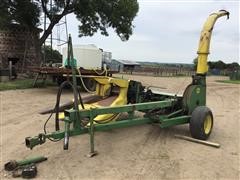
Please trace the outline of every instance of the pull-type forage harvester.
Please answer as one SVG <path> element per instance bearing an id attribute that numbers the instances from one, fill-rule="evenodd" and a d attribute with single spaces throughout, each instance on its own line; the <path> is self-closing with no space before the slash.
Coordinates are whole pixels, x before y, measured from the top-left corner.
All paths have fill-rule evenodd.
<path id="1" fill-rule="evenodd" d="M 34 137 L 27 137 L 25 140 L 26 146 L 32 149 L 34 146 L 45 143 L 46 139 L 53 141 L 64 139 L 64 149 L 68 149 L 69 141 L 69 137 L 89 133 L 90 137 L 90 155 L 94 155 L 94 132 L 145 124 L 159 124 L 161 128 L 188 123 L 190 124 L 190 130 L 192 137 L 199 139 L 206 140 L 211 133 L 213 126 L 213 115 L 210 109 L 206 105 L 206 74 L 208 70 L 207 59 L 209 52 L 209 48 L 212 31 L 215 23 L 218 18 L 224 16 L 229 16 L 229 12 L 221 9 L 219 12 L 213 13 L 208 17 L 203 27 L 200 38 L 198 52 L 198 61 L 196 74 L 192 78 L 192 83 L 188 85 L 182 95 L 173 94 L 158 92 L 145 87 L 139 82 L 135 81 L 103 76 L 93 77 L 97 83 L 96 87 L 95 98 L 91 98 L 84 102 L 77 90 L 76 85 L 76 69 L 72 66 L 72 76 L 73 84 L 66 80 L 60 87 L 58 94 L 57 102 L 54 110 L 56 114 L 55 125 L 56 132 L 47 133 L 44 127 L 44 132 Z M 71 85 L 74 93 L 74 102 L 72 108 L 66 109 L 59 107 L 60 96 L 62 88 L 66 84 Z M 68 64 L 73 56 L 71 37 L 69 37 L 68 50 Z M 127 118 L 123 120 L 117 120 L 120 113 L 127 112 L 128 114 Z M 134 112 L 139 111 L 145 114 L 141 117 L 135 117 Z M 60 130 L 59 121 L 64 122 L 64 130 Z"/>

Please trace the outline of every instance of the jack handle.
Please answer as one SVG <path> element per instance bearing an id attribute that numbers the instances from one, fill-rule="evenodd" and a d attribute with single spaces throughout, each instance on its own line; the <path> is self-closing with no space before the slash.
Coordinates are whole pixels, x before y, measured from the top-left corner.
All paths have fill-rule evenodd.
<path id="1" fill-rule="evenodd" d="M 34 146 L 40 145 L 46 142 L 46 139 L 48 139 L 55 142 L 60 140 L 63 139 L 64 139 L 64 150 L 67 150 L 68 148 L 70 132 L 70 124 L 71 122 L 68 117 L 65 117 L 64 122 L 65 120 L 65 130 L 63 131 L 58 131 L 47 134 L 44 134 L 42 133 L 37 136 L 31 137 L 26 137 L 25 140 L 25 144 L 27 148 L 33 149 Z"/>
<path id="2" fill-rule="evenodd" d="M 69 142 L 69 137 L 70 123 L 68 119 L 69 118 L 65 118 L 65 124 L 64 139 L 63 143 L 64 142 L 63 148 L 64 150 L 68 150 Z"/>

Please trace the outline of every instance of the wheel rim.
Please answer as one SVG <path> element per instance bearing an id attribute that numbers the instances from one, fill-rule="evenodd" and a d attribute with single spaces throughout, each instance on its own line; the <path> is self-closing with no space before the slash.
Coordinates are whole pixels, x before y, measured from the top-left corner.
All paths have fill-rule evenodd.
<path id="1" fill-rule="evenodd" d="M 210 130 L 211 132 L 212 124 L 212 117 L 209 115 L 208 114 L 204 122 L 204 130 L 205 134 L 209 134 Z"/>

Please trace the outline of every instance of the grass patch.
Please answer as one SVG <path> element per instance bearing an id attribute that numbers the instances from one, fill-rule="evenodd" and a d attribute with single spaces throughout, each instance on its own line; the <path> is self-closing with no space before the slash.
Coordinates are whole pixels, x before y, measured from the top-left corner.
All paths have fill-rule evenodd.
<path id="1" fill-rule="evenodd" d="M 34 80 L 32 79 L 19 79 L 15 80 L 6 82 L 0 82 L 0 91 L 8 90 L 23 89 L 33 88 L 33 84 Z M 51 82 L 53 81 L 47 80 L 46 81 L 44 85 L 41 85 L 41 87 L 52 86 L 56 86 L 56 83 Z M 40 83 L 36 85 L 38 86 L 36 87 L 39 87 L 41 83 Z"/>
<path id="2" fill-rule="evenodd" d="M 240 80 L 216 80 L 216 82 L 226 83 L 235 84 L 240 84 Z"/>

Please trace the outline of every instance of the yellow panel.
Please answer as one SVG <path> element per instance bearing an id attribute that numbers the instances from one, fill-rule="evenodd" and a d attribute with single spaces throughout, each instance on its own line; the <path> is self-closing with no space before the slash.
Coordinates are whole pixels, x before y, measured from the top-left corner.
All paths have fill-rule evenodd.
<path id="1" fill-rule="evenodd" d="M 107 90 L 111 87 L 111 84 L 118 86 L 119 86 L 120 89 L 118 97 L 114 100 L 110 106 L 111 107 L 123 105 L 127 104 L 127 94 L 129 82 L 128 80 L 114 78 L 106 77 L 97 77 L 95 78 L 94 78 L 97 82 L 96 90 L 96 94 L 103 96 L 104 96 L 107 94 Z M 95 121 L 103 122 L 116 120 L 118 118 L 119 114 L 106 114 L 95 117 Z M 84 104 L 84 108 L 87 109 L 91 109 L 101 107 L 96 101 L 95 103 L 89 104 Z M 60 119 L 64 119 L 64 113 L 60 113 L 59 116 Z M 79 105 L 79 109 L 82 109 L 81 105 Z"/>

